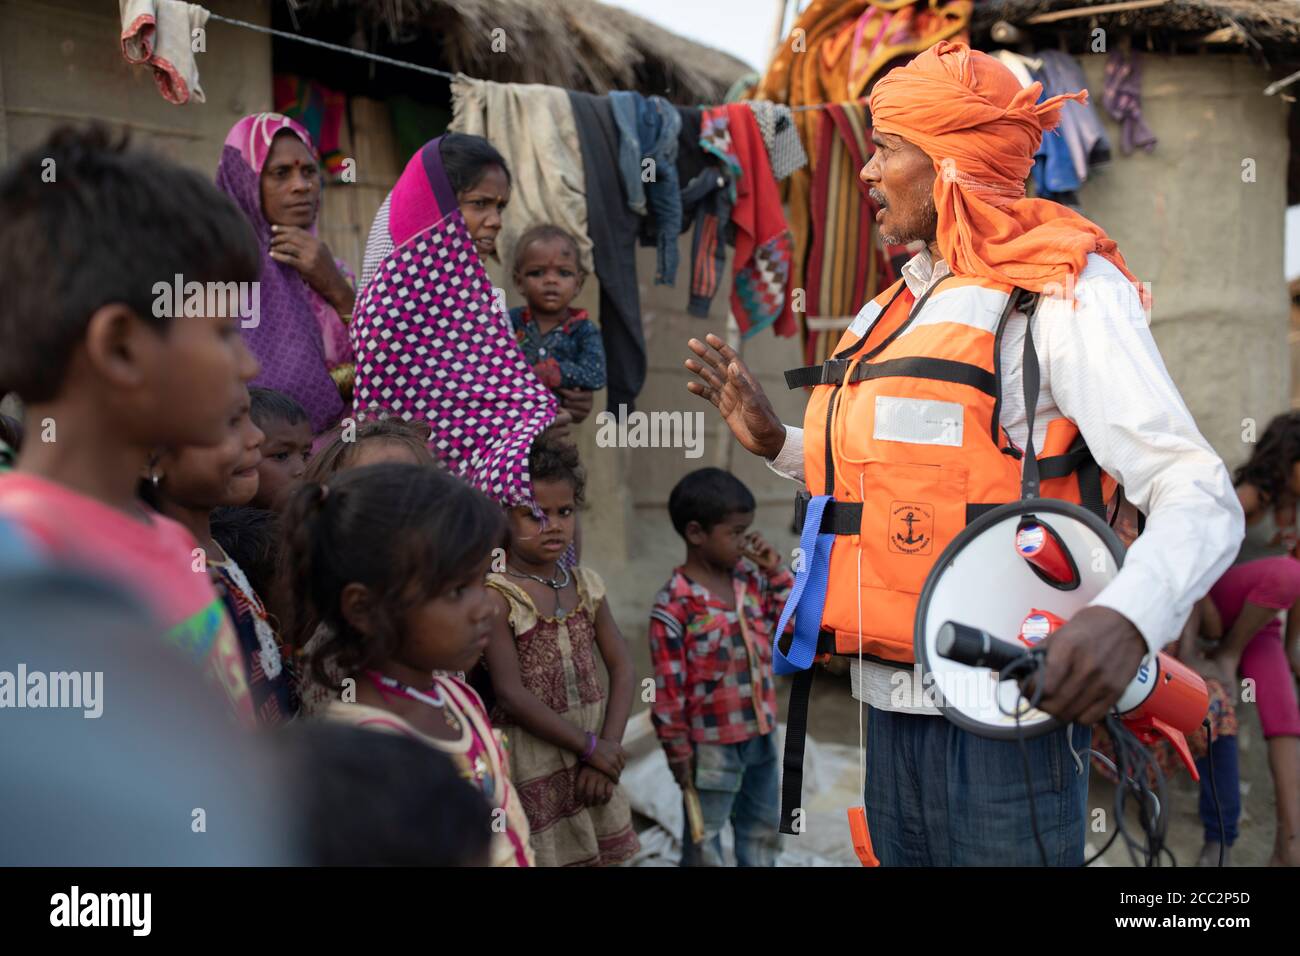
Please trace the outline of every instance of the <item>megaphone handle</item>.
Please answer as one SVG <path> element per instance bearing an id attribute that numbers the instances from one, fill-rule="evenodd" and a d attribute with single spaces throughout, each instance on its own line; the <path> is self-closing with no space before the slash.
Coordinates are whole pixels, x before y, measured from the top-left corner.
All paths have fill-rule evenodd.
<path id="1" fill-rule="evenodd" d="M 1163 737 L 1169 742 L 1188 771 L 1193 780 L 1199 782 L 1199 774 L 1197 769 L 1184 733 L 1159 718 L 1151 717 L 1150 722 L 1152 730 Z"/>
<path id="2" fill-rule="evenodd" d="M 1161 719 L 1150 715 L 1145 715 L 1135 720 L 1120 719 L 1144 744 L 1150 744 L 1162 737 L 1169 743 L 1193 779 L 1199 782 L 1199 775 L 1184 733 Z"/>

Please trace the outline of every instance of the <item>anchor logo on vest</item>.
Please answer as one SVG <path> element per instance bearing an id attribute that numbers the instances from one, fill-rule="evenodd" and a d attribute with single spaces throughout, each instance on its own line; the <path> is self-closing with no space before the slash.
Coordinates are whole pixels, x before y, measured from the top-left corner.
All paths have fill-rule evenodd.
<path id="1" fill-rule="evenodd" d="M 933 542 L 934 516 L 933 506 L 926 503 L 893 501 L 890 506 L 889 519 L 888 546 L 891 551 L 904 554 L 931 554 Z"/>

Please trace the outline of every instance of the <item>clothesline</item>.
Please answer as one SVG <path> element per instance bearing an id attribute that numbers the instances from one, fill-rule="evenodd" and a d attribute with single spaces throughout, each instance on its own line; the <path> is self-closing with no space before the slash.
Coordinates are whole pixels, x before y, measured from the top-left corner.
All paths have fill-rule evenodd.
<path id="1" fill-rule="evenodd" d="M 209 12 L 209 19 L 252 30 L 258 32 L 356 57 L 428 74 L 452 80 L 456 78 L 455 74 L 446 71 L 332 43 L 294 33 L 275 29 Z M 862 104 L 866 102 L 866 97 L 839 104 L 812 104 L 788 107 L 793 112 L 828 108 L 833 105 L 845 105 Z M 751 102 L 769 102 L 755 100 Z"/>

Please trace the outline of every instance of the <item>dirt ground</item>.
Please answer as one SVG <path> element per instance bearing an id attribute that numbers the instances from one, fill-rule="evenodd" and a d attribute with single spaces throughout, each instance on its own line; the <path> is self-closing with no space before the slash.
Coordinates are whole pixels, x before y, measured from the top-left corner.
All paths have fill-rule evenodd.
<path id="1" fill-rule="evenodd" d="M 1238 706 L 1241 783 L 1243 812 L 1237 841 L 1232 850 L 1232 866 L 1265 866 L 1271 853 L 1275 831 L 1275 800 L 1266 747 L 1253 703 Z M 850 695 L 848 677 L 834 677 L 819 669 L 812 693 L 808 733 L 817 741 L 858 745 L 858 704 Z M 1195 865 L 1204 838 L 1197 810 L 1198 786 L 1184 771 L 1166 784 L 1172 807 L 1166 842 L 1179 866 Z M 1112 784 L 1093 769 L 1089 786 L 1090 821 L 1092 809 L 1100 807 L 1111 813 L 1114 791 Z M 1127 853 L 1118 839 L 1099 862 L 1092 865 L 1132 866 Z M 789 680 L 778 678 L 779 715 L 785 717 L 789 691 Z M 1109 834 L 1090 834 L 1088 855 L 1098 850 Z"/>

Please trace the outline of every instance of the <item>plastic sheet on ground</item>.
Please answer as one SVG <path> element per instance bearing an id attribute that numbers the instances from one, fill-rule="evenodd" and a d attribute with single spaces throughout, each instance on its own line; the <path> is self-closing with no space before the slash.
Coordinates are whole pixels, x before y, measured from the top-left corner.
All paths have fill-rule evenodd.
<path id="1" fill-rule="evenodd" d="M 777 866 L 855 866 L 859 864 L 851 846 L 846 813 L 847 807 L 861 805 L 858 750 L 850 745 L 820 743 L 808 736 L 806 744 L 804 789 L 805 831 L 797 836 L 781 835 Z M 683 814 L 680 791 L 669 770 L 663 749 L 659 746 L 646 710 L 631 718 L 623 741 L 630 757 L 619 781 L 635 812 L 650 823 L 638 831 L 642 851 L 627 865 L 638 866 L 676 866 L 680 861 Z M 725 828 L 722 835 L 723 851 L 730 863 L 735 863 L 731 828 Z M 778 725 L 777 752 L 783 753 L 785 726 Z"/>

